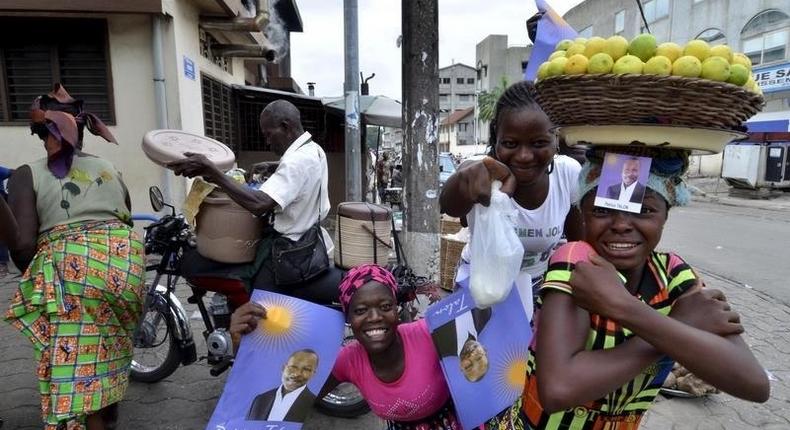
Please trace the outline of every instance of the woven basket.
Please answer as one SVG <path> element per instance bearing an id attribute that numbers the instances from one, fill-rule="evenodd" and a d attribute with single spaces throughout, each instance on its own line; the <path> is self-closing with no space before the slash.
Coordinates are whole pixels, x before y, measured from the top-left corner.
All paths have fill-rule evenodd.
<path id="1" fill-rule="evenodd" d="M 441 234 L 444 235 L 450 234 L 454 234 L 461 230 L 462 226 L 459 218 L 455 218 L 445 215 L 441 216 Z"/>
<path id="2" fill-rule="evenodd" d="M 555 125 L 596 125 L 653 123 L 730 129 L 741 125 L 760 110 L 765 102 L 762 96 L 731 84 L 704 79 L 669 76 L 622 74 L 586 74 L 557 76 L 540 80 L 536 85 L 539 103 Z"/>
<path id="3" fill-rule="evenodd" d="M 443 235 L 441 238 L 440 249 L 440 287 L 451 292 L 454 288 L 454 283 L 458 262 L 460 261 L 461 253 L 467 242 L 455 240 Z"/>
<path id="4" fill-rule="evenodd" d="M 335 265 L 344 269 L 349 269 L 364 264 L 377 264 L 385 267 L 389 260 L 391 248 L 391 227 L 389 223 L 379 221 L 375 225 L 375 234 L 378 240 L 373 237 L 373 225 L 370 221 L 356 220 L 342 216 L 338 216 L 338 223 L 341 227 L 336 230 L 334 258 Z"/>

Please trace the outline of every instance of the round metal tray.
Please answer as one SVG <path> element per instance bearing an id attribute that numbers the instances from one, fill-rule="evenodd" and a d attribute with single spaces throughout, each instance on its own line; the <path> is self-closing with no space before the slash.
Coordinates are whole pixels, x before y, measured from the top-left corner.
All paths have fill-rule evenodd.
<path id="1" fill-rule="evenodd" d="M 660 389 L 660 393 L 668 397 L 687 398 L 694 398 L 703 397 L 705 396 L 697 396 L 688 392 L 676 389 L 663 387 Z"/>
<path id="2" fill-rule="evenodd" d="M 721 152 L 728 143 L 746 138 L 746 134 L 738 131 L 709 128 L 685 127 L 666 125 L 644 124 L 628 124 L 624 125 L 582 125 L 566 126 L 558 128 L 559 133 L 569 146 L 581 145 L 586 146 L 604 145 L 611 146 L 630 146 L 665 147 L 691 150 L 693 154 L 713 154 Z"/>
<path id="3" fill-rule="evenodd" d="M 145 154 L 156 164 L 166 167 L 167 163 L 185 158 L 184 153 L 196 153 L 204 155 L 221 170 L 226 171 L 232 169 L 235 163 L 235 155 L 231 149 L 219 141 L 203 136 L 179 130 L 172 130 L 162 129 L 149 131 L 143 138 L 142 147 Z"/>

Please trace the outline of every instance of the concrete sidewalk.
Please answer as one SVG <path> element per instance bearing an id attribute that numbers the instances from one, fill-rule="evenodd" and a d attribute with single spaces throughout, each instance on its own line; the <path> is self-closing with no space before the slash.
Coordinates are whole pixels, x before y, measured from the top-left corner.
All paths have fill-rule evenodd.
<path id="1" fill-rule="evenodd" d="M 647 430 L 686 429 L 790 429 L 790 308 L 775 302 L 771 297 L 743 287 L 709 273 L 702 273 L 710 287 L 722 289 L 736 310 L 740 312 L 747 330 L 746 339 L 760 360 L 773 376 L 771 400 L 764 404 L 751 404 L 723 394 L 714 395 L 701 399 L 659 399 L 642 427 Z M 180 369 L 160 384 L 149 385 L 132 383 L 121 408 L 120 429 L 203 429 L 219 397 L 226 376 L 215 378 L 209 376 L 207 365 L 197 364 Z M 3 370 L 0 374 L 0 415 L 5 421 L 4 429 L 40 429 L 39 406 L 31 345 L 6 323 L 0 323 L 0 361 Z M 355 420 L 344 420 L 327 417 L 315 412 L 306 425 L 305 429 L 384 429 L 383 422 L 370 414 Z M 15 279 L 7 277 L 0 280 L 0 302 L 4 311 L 16 287 Z M 200 327 L 196 320 L 194 327 L 196 339 L 200 338 Z M 204 345 L 198 345 L 198 351 L 205 351 Z M 700 357 L 700 359 L 715 359 L 715 357 Z"/>
<path id="2" fill-rule="evenodd" d="M 764 199 L 752 198 L 747 198 L 740 196 L 733 196 L 731 193 L 732 187 L 729 186 L 724 179 L 718 178 L 699 177 L 695 178 L 688 178 L 687 182 L 691 188 L 694 200 L 714 203 L 726 206 L 732 206 L 766 210 L 787 212 L 790 213 L 790 192 L 779 193 L 776 197 Z"/>

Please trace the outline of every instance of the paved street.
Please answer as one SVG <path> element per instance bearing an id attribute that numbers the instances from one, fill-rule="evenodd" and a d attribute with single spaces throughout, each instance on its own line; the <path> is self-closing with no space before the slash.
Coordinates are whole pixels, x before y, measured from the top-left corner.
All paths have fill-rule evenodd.
<path id="1" fill-rule="evenodd" d="M 785 304 L 790 304 L 790 266 L 787 262 L 790 255 L 790 211 L 755 210 L 749 207 L 736 207 L 700 202 L 691 207 L 671 209 L 661 246 L 675 251 L 694 265 L 746 287 L 765 293 Z"/>
<path id="2" fill-rule="evenodd" d="M 722 289 L 736 310 L 740 311 L 747 329 L 746 338 L 763 364 L 773 375 L 771 400 L 761 405 L 753 405 L 722 394 L 702 399 L 660 399 L 642 427 L 647 430 L 684 429 L 790 429 L 790 293 L 787 245 L 790 241 L 790 210 L 764 210 L 747 207 L 695 202 L 691 207 L 672 210 L 662 247 L 675 250 L 700 271 L 710 287 Z M 211 378 L 205 365 L 199 364 L 179 369 L 173 376 L 156 385 L 132 384 L 121 407 L 121 429 L 201 429 L 207 421 L 220 394 L 225 377 Z M 0 375 L 0 414 L 9 429 L 40 429 L 31 346 L 6 324 L 0 324 L 0 361 L 3 365 Z M 329 418 L 315 412 L 305 429 L 383 429 L 383 423 L 371 415 L 355 420 L 342 420 Z M 6 303 L 15 288 L 13 278 L 0 279 L 0 303 Z M 194 322 L 196 338 L 201 338 L 199 321 Z M 205 351 L 205 347 L 199 344 L 198 351 Z"/>

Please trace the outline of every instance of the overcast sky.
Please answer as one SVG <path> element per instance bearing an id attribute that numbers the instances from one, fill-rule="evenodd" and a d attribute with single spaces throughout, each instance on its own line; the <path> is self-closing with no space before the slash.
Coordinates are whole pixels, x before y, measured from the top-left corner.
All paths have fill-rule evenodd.
<path id="1" fill-rule="evenodd" d="M 525 24 L 526 20 L 536 12 L 534 0 L 439 0 L 439 67 L 449 66 L 453 61 L 475 66 L 475 45 L 490 34 L 507 34 L 509 45 L 525 45 L 529 44 Z M 298 5 L 304 26 L 304 33 L 291 33 L 292 76 L 307 94 L 307 82 L 316 82 L 316 96 L 338 96 L 343 94 L 344 69 L 343 32 L 343 0 L 298 0 Z M 395 43 L 401 32 L 401 0 L 358 0 L 359 16 L 359 67 L 366 77 L 373 73 L 377 74 L 370 82 L 371 94 L 381 94 L 401 100 L 401 52 Z M 558 13 L 563 14 L 582 0 L 548 0 Z"/>

